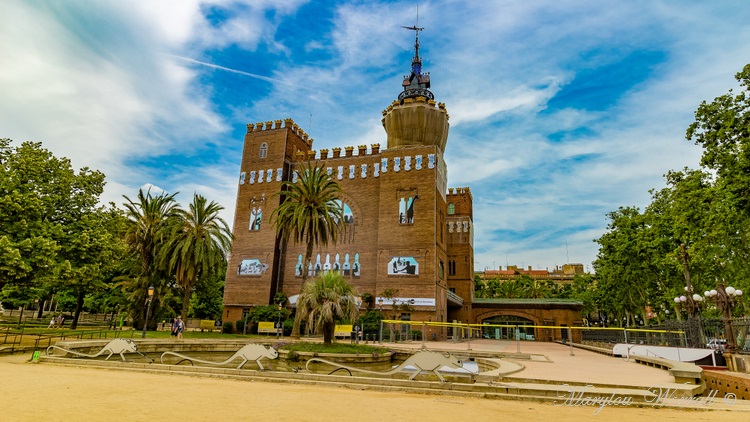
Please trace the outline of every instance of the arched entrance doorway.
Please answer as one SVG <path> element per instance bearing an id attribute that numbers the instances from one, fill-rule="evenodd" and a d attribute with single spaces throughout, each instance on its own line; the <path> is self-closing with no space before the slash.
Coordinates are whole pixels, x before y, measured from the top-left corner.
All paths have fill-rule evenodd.
<path id="1" fill-rule="evenodd" d="M 526 340 L 534 340 L 534 321 L 519 316 L 509 315 L 498 315 L 482 320 L 482 324 L 487 326 L 482 328 L 482 337 L 491 339 Z"/>

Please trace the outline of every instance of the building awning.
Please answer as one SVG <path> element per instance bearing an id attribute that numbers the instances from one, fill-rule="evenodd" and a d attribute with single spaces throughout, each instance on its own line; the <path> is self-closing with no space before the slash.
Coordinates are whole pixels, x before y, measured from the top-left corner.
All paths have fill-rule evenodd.
<path id="1" fill-rule="evenodd" d="M 451 306 L 463 306 L 464 302 L 463 298 L 450 291 L 447 291 L 447 297 L 448 305 Z"/>

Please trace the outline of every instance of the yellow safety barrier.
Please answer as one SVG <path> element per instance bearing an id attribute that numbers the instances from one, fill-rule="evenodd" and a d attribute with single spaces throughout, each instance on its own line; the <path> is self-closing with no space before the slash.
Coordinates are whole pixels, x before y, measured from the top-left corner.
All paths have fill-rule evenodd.
<path id="1" fill-rule="evenodd" d="M 592 330 L 609 331 L 621 331 L 625 330 L 629 332 L 660 333 L 676 333 L 681 334 L 685 332 L 678 330 L 656 330 L 635 328 L 623 327 L 597 327 L 575 326 L 559 326 L 531 325 L 517 324 L 513 325 L 505 324 L 472 324 L 445 322 L 423 321 L 381 320 L 385 324 L 398 324 L 414 326 L 426 326 L 449 327 L 474 329 L 489 328 L 527 328 L 550 329 Z"/>

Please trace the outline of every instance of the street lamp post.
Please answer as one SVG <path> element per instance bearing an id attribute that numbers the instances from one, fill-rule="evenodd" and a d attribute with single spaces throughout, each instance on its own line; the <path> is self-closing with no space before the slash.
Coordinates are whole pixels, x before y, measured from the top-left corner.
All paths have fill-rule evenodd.
<path id="1" fill-rule="evenodd" d="M 382 311 L 382 306 L 384 301 L 382 297 L 381 296 L 378 300 L 378 307 L 380 319 L 379 341 L 379 344 L 382 345 L 383 341 L 383 332 Z"/>
<path id="2" fill-rule="evenodd" d="M 686 294 L 678 297 L 674 298 L 675 303 L 684 308 L 690 317 L 700 314 L 703 298 L 698 294 L 693 292 L 692 287 L 685 287 Z"/>
<path id="3" fill-rule="evenodd" d="M 703 342 L 703 335 L 702 322 L 700 318 L 700 314 L 704 298 L 698 294 L 693 292 L 692 284 L 688 284 L 684 289 L 686 294 L 674 298 L 674 301 L 678 306 L 677 312 L 679 317 L 679 307 L 683 308 L 688 313 L 686 333 L 686 347 L 699 347 Z"/>
<path id="4" fill-rule="evenodd" d="M 154 287 L 150 286 L 148 289 L 148 296 L 146 300 L 147 309 L 142 333 L 142 338 L 146 337 L 147 326 L 150 314 L 151 305 L 154 292 Z"/>
<path id="5" fill-rule="evenodd" d="M 277 328 L 277 338 L 279 338 L 283 337 L 283 328 L 281 324 L 281 317 L 282 305 L 278 303 L 278 316 L 276 328 Z"/>
<path id="6" fill-rule="evenodd" d="M 736 338 L 733 331 L 731 310 L 735 303 L 735 299 L 743 295 L 742 290 L 736 289 L 733 286 L 725 287 L 723 283 L 718 283 L 717 289 L 704 292 L 705 296 L 715 302 L 717 307 L 721 313 L 725 329 L 725 336 L 727 343 L 727 351 L 734 351 L 736 348 Z"/>

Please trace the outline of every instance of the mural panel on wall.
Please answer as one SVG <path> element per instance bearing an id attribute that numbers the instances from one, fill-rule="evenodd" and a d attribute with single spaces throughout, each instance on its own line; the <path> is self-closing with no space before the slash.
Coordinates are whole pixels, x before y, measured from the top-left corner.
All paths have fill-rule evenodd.
<path id="1" fill-rule="evenodd" d="M 249 230 L 256 231 L 260 230 L 261 223 L 262 219 L 262 209 L 259 207 L 253 207 L 251 211 L 250 217 Z"/>
<path id="2" fill-rule="evenodd" d="M 353 257 L 353 263 L 350 254 L 346 253 L 343 258 L 343 262 L 340 254 L 336 253 L 335 255 L 327 254 L 323 255 L 319 254 L 314 255 L 312 262 L 308 265 L 308 276 L 316 276 L 320 275 L 322 271 L 332 271 L 337 272 L 346 277 L 352 277 L 359 278 L 361 269 L 359 253 L 355 253 Z M 303 255 L 299 253 L 295 269 L 295 277 L 301 277 L 303 269 Z"/>
<path id="3" fill-rule="evenodd" d="M 302 276 L 303 266 L 303 255 L 299 253 L 297 263 L 295 266 L 295 275 L 296 277 L 300 277 Z"/>
<path id="4" fill-rule="evenodd" d="M 354 241 L 355 231 L 355 220 L 353 212 L 350 206 L 344 202 L 340 200 L 334 201 L 342 208 L 343 212 L 342 211 L 345 227 L 342 234 L 339 239 L 341 243 L 350 243 Z"/>
<path id="5" fill-rule="evenodd" d="M 417 261 L 414 257 L 395 257 L 391 259 L 388 265 L 388 275 L 419 275 L 419 265 Z"/>
<path id="6" fill-rule="evenodd" d="M 268 266 L 267 264 L 263 264 L 257 259 L 243 259 L 238 267 L 238 275 L 244 275 L 259 276 L 267 270 Z"/>
<path id="7" fill-rule="evenodd" d="M 420 198 L 414 191 L 409 191 L 405 192 L 399 192 L 399 224 L 414 224 L 414 202 Z"/>

